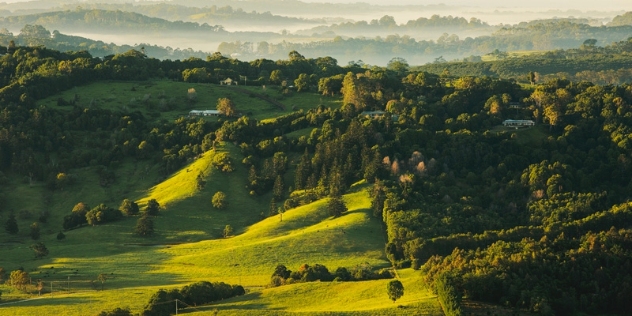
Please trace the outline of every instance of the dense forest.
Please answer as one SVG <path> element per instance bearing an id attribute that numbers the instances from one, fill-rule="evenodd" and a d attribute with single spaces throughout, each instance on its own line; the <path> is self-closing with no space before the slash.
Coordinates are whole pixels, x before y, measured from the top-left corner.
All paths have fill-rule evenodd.
<path id="1" fill-rule="evenodd" d="M 444 306 L 458 311 L 460 297 L 538 312 L 544 315 L 569 315 L 575 312 L 626 314 L 632 296 L 632 244 L 630 192 L 632 184 L 632 141 L 630 137 L 632 86 L 555 79 L 521 85 L 514 80 L 410 71 L 404 60 L 392 59 L 387 68 L 369 67 L 355 63 L 342 67 L 331 57 L 307 58 L 294 50 L 282 60 L 258 59 L 249 63 L 215 54 L 204 59 L 168 60 L 161 61 L 134 50 L 100 59 L 85 52 L 61 52 L 45 48 L 10 45 L 0 60 L 0 172 L 31 181 L 46 181 L 49 190 L 62 190 L 73 178 L 64 176 L 81 166 L 98 166 L 102 185 L 108 184 L 121 159 L 151 159 L 160 163 L 165 177 L 210 148 L 217 141 L 229 141 L 239 145 L 248 174 L 248 189 L 259 196 L 272 191 L 274 204 L 287 210 L 328 196 L 334 202 L 358 180 L 370 182 L 373 214 L 383 222 L 387 238 L 385 253 L 394 266 L 419 268 L 427 283 L 434 288 Z M 125 112 L 91 107 L 89 99 L 58 100 L 58 108 L 38 106 L 38 100 L 86 83 L 105 80 L 145 80 L 153 78 L 212 83 L 245 75 L 253 85 L 271 84 L 288 91 L 290 82 L 299 93 L 309 90 L 342 97 L 342 107 L 293 112 L 272 120 L 260 121 L 244 116 L 211 121 L 181 117 L 173 122 L 145 117 L 131 107 Z M 629 53 L 629 41 L 603 48 L 587 47 L 591 57 L 611 55 L 611 49 Z M 293 193 L 287 196 L 281 179 L 288 173 L 287 156 L 301 156 L 291 174 Z M 513 130 L 500 127 L 504 119 L 531 119 L 537 126 Z M 305 128 L 312 131 L 296 139 L 283 136 Z M 374 119 L 362 113 L 373 109 L 385 112 Z"/>

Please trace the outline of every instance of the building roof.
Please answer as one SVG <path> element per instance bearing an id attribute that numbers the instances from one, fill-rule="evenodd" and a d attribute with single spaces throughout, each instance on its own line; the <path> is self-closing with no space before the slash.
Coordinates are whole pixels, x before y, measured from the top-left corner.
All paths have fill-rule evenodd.
<path id="1" fill-rule="evenodd" d="M 532 120 L 518 120 L 508 119 L 502 122 L 505 123 L 534 123 L 534 121 Z"/>
<path id="2" fill-rule="evenodd" d="M 379 111 L 364 111 L 360 114 L 365 115 L 382 115 L 386 113 L 385 111 L 381 111 L 377 110 Z"/>
<path id="3" fill-rule="evenodd" d="M 220 114 L 220 111 L 218 110 L 192 110 L 188 113 L 193 114 Z"/>

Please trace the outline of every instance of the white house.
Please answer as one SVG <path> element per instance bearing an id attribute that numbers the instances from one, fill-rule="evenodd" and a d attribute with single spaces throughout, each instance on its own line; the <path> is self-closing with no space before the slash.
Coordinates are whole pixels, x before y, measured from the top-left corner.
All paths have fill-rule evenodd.
<path id="1" fill-rule="evenodd" d="M 221 114 L 220 111 L 216 110 L 192 110 L 189 112 L 189 116 L 218 116 Z"/>
<path id="2" fill-rule="evenodd" d="M 365 111 L 361 113 L 362 116 L 366 116 L 367 118 L 371 118 L 375 119 L 376 118 L 382 117 L 384 116 L 386 112 L 377 110 L 379 111 Z"/>
<path id="3" fill-rule="evenodd" d="M 234 81 L 233 79 L 229 78 L 226 79 L 221 81 L 220 80 L 220 85 L 238 85 L 238 81 Z"/>
<path id="4" fill-rule="evenodd" d="M 508 127 L 517 127 L 530 126 L 534 126 L 535 124 L 536 123 L 532 120 L 513 120 L 509 119 L 504 121 L 503 122 L 503 126 Z"/>

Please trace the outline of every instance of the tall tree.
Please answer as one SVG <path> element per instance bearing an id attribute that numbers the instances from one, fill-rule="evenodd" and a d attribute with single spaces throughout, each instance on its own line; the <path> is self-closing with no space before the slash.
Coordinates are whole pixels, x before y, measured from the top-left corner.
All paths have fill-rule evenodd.
<path id="1" fill-rule="evenodd" d="M 34 240 L 36 240 L 40 238 L 40 228 L 38 223 L 36 222 L 34 222 L 30 227 L 30 237 Z"/>
<path id="2" fill-rule="evenodd" d="M 124 199 L 121 204 L 120 209 L 123 213 L 129 216 L 131 216 L 135 215 L 139 213 L 139 208 L 137 203 L 128 199 Z"/>
<path id="3" fill-rule="evenodd" d="M 353 104 L 357 108 L 363 107 L 359 95 L 358 89 L 356 85 L 356 77 L 352 72 L 348 72 L 345 76 L 342 83 L 342 89 L 341 91 L 343 95 L 343 104 Z"/>
<path id="4" fill-rule="evenodd" d="M 236 111 L 235 105 L 233 101 L 227 98 L 219 98 L 217 102 L 217 110 L 222 114 L 229 117 L 235 115 Z"/>
<path id="5" fill-rule="evenodd" d="M 5 229 L 7 232 L 8 233 L 14 235 L 18 233 L 19 231 L 18 225 L 14 214 L 12 213 L 11 213 L 5 223 Z"/>
<path id="6" fill-rule="evenodd" d="M 398 299 L 402 297 L 404 294 L 404 288 L 402 283 L 398 280 L 391 280 L 387 285 L 387 293 L 390 299 L 394 302 Z"/>
<path id="7" fill-rule="evenodd" d="M 146 213 L 138 219 L 136 225 L 134 229 L 134 234 L 145 237 L 149 236 L 154 234 L 154 223 L 151 217 L 149 216 Z"/>
<path id="8" fill-rule="evenodd" d="M 218 191 L 213 195 L 212 200 L 212 204 L 214 208 L 221 209 L 225 209 L 228 205 L 227 197 L 225 193 L 221 191 Z"/>
<path id="9" fill-rule="evenodd" d="M 281 175 L 277 175 L 277 176 L 274 183 L 273 190 L 273 197 L 275 201 L 280 201 L 283 199 L 284 193 L 284 184 L 283 179 Z"/>
<path id="10" fill-rule="evenodd" d="M 107 279 L 107 275 L 103 273 L 102 273 L 98 275 L 97 280 L 100 281 L 102 286 L 101 289 L 103 292 L 104 286 L 104 284 Z"/>
<path id="11" fill-rule="evenodd" d="M 232 235 L 233 231 L 233 229 L 231 225 L 226 225 L 223 231 L 223 237 L 226 238 Z"/>
<path id="12" fill-rule="evenodd" d="M 328 211 L 331 216 L 335 217 L 339 217 L 343 213 L 347 211 L 347 209 L 346 205 L 341 196 L 331 196 L 329 200 L 327 206 Z"/>
<path id="13" fill-rule="evenodd" d="M 279 85 L 283 80 L 284 76 L 281 70 L 273 70 L 271 73 L 270 77 L 270 81 L 271 83 Z"/>
<path id="14" fill-rule="evenodd" d="M 304 91 L 308 91 L 309 90 L 310 82 L 309 77 L 306 73 L 301 73 L 294 81 L 295 86 L 298 92 Z"/>
<path id="15" fill-rule="evenodd" d="M 147 202 L 147 205 L 145 209 L 145 213 L 148 215 L 153 216 L 157 216 L 159 213 L 160 205 L 156 199 L 152 199 Z"/>
<path id="16" fill-rule="evenodd" d="M 42 241 L 37 243 L 30 246 L 30 248 L 34 251 L 36 258 L 41 258 L 47 256 L 49 253 L 49 251 Z"/>

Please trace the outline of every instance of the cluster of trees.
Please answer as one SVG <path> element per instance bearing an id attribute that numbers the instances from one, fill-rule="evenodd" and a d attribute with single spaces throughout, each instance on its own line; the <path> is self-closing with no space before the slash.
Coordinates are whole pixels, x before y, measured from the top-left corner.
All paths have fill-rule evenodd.
<path id="1" fill-rule="evenodd" d="M 510 81 L 465 77 L 425 89 L 435 90 L 412 102 L 402 102 L 398 121 L 390 126 L 378 125 L 381 136 L 378 172 L 374 173 L 373 204 L 374 213 L 382 218 L 387 228 L 387 256 L 397 265 L 419 267 L 422 263 L 427 282 L 445 297 L 444 308 L 458 309 L 459 292 L 473 299 L 523 308 L 544 313 L 565 314 L 575 311 L 623 313 L 631 278 L 627 268 L 632 261 L 628 250 L 630 217 L 628 201 L 631 175 L 627 129 L 631 122 L 628 108 L 632 102 L 631 85 L 599 86 L 586 82 L 576 83 L 559 79 L 540 84 L 527 91 Z M 527 118 L 546 126 L 513 133 L 497 133 L 488 131 L 507 118 Z M 508 108 L 509 100 L 520 100 L 517 109 Z"/>
<path id="2" fill-rule="evenodd" d="M 72 213 L 64 217 L 62 226 L 64 230 L 72 229 L 83 226 L 85 224 L 94 226 L 119 220 L 126 216 L 134 216 L 140 214 L 139 206 L 134 202 L 126 198 L 122 203 L 118 210 L 107 206 L 105 204 L 101 204 L 91 209 L 87 204 L 80 202 L 73 207 Z M 152 216 L 158 216 L 161 205 L 154 199 L 150 199 L 138 220 L 134 231 L 136 235 L 147 236 L 153 234 L 154 230 Z"/>
<path id="3" fill-rule="evenodd" d="M 7 274 L 3 267 L 0 267 L 0 283 L 4 283 L 20 291 L 25 292 L 30 292 L 36 290 L 40 295 L 44 287 L 44 284 L 42 280 L 32 280 L 31 276 L 22 268 L 13 271 L 9 274 L 7 279 Z M 1 291 L 0 294 L 1 297 Z"/>
<path id="4" fill-rule="evenodd" d="M 357 281 L 383 279 L 389 279 L 394 277 L 393 272 L 389 269 L 381 269 L 377 271 L 373 271 L 372 267 L 368 263 L 358 265 L 351 269 L 343 267 L 338 267 L 334 272 L 330 272 L 324 265 L 318 264 L 311 265 L 305 264 L 301 265 L 297 271 L 292 271 L 283 265 L 278 265 L 275 269 L 271 277 L 270 286 L 275 287 L 283 285 L 304 282 L 312 282 L 317 281 L 328 282 Z"/>
<path id="5" fill-rule="evenodd" d="M 162 289 L 152 295 L 145 307 L 141 315 L 146 316 L 156 316 L 171 315 L 174 310 L 188 307 L 201 305 L 245 294 L 244 288 L 240 285 L 230 285 L 223 282 L 213 282 L 201 281 L 186 286 L 180 289 L 175 289 L 166 290 Z"/>
<path id="6" fill-rule="evenodd" d="M 111 167 L 127 157 L 138 159 L 154 159 L 162 163 L 164 173 L 167 174 L 177 169 L 188 160 L 200 154 L 212 146 L 213 137 L 208 135 L 218 124 L 202 120 L 194 121 L 182 118 L 176 122 L 155 122 L 135 111 L 114 111 L 91 108 L 88 100 L 82 100 L 77 94 L 70 100 L 61 100 L 60 105 L 72 107 L 67 111 L 37 106 L 34 101 L 72 87 L 102 79 L 145 79 L 151 77 L 164 78 L 166 72 L 158 66 L 160 61 L 147 58 L 140 52 L 134 51 L 101 59 L 93 58 L 87 53 L 62 53 L 41 47 L 16 47 L 12 53 L 0 57 L 0 80 L 3 86 L 0 90 L 3 114 L 1 119 L 3 126 L 0 131 L 0 171 L 12 170 L 34 181 L 47 181 L 49 189 L 62 189 L 79 181 L 67 171 L 71 168 L 86 166 L 100 166 L 96 170 L 104 187 L 117 181 Z M 175 72 L 180 76 L 181 70 L 175 67 Z"/>

